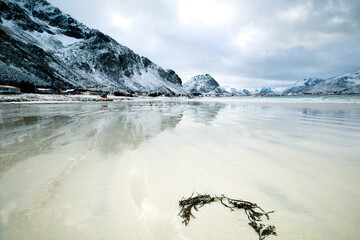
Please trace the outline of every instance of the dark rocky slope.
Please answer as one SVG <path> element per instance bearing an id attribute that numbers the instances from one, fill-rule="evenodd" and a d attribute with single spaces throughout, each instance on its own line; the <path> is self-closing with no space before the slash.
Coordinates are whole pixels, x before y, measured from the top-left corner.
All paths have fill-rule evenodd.
<path id="1" fill-rule="evenodd" d="M 165 70 L 155 64 L 145 57 L 141 57 L 128 48 L 120 44 L 110 37 L 94 29 L 90 29 L 70 16 L 62 13 L 61 11 L 44 0 L 0 0 L 0 39 L 1 43 L 0 50 L 0 78 L 3 83 L 15 83 L 24 82 L 39 86 L 50 86 L 57 89 L 74 88 L 92 90 L 113 91 L 134 92 L 147 94 L 152 93 L 177 94 L 184 93 L 179 76 L 172 70 Z"/>

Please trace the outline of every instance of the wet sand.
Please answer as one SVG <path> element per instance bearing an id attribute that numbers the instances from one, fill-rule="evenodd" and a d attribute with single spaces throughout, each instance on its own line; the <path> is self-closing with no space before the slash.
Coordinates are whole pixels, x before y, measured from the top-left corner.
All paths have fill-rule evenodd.
<path id="1" fill-rule="evenodd" d="M 244 212 L 231 212 L 217 203 L 200 209 L 187 227 L 182 224 L 179 215 L 178 201 L 194 192 L 214 194 L 222 194 L 255 202 L 267 210 L 275 210 L 269 222 L 277 227 L 278 236 L 266 239 L 355 239 L 360 237 L 360 176 L 360 104 L 253 102 L 229 100 L 225 101 L 165 101 L 45 104 L 0 104 L 0 239 L 230 239 L 257 239 L 256 233 L 247 225 L 248 221 Z"/>

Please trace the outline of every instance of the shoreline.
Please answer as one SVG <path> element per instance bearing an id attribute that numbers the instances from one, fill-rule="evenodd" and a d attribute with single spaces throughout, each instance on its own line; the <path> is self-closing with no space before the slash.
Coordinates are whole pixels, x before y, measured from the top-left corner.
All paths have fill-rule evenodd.
<path id="1" fill-rule="evenodd" d="M 49 94 L 36 94 L 27 93 L 23 94 L 12 94 L 0 95 L 0 103 L 50 103 L 55 102 L 53 103 L 62 102 L 85 102 L 94 101 L 105 102 L 114 101 L 129 100 L 129 97 L 124 97 L 110 96 L 107 98 L 103 98 L 97 95 L 71 95 Z"/>
<path id="2" fill-rule="evenodd" d="M 178 97 L 163 97 L 165 96 L 153 97 L 144 96 L 136 97 L 131 97 L 108 95 L 108 98 L 103 98 L 98 95 L 70 95 L 48 94 L 38 94 L 27 93 L 23 94 L 12 94 L 0 95 L 0 104 L 7 103 L 67 103 L 90 102 L 107 102 L 130 101 L 135 101 L 139 102 L 143 101 L 150 102 L 156 101 L 185 102 L 230 102 L 253 103 L 306 103 L 310 104 L 319 103 L 350 104 L 360 104 L 360 94 L 338 95 L 319 95 L 287 96 L 271 96 L 267 97 L 257 96 L 242 96 L 220 97 L 198 97 L 194 98 Z"/>

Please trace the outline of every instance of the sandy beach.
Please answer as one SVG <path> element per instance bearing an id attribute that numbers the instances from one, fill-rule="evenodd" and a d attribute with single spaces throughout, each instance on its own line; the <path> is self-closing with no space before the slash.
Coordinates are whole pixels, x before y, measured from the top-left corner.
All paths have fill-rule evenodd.
<path id="1" fill-rule="evenodd" d="M 278 100 L 271 102 L 244 100 L 215 100 L 169 101 L 158 100 L 40 104 L 25 103 L 21 104 L 5 103 L 0 104 L 0 162 L 0 239 L 204 239 L 258 239 L 257 235 L 248 225 L 248 220 L 244 212 L 232 212 L 218 204 L 205 206 L 194 213 L 195 217 L 187 227 L 180 222 L 178 201 L 183 197 L 188 197 L 194 192 L 222 195 L 254 202 L 268 211 L 275 210 L 268 223 L 276 226 L 278 235 L 266 239 L 353 239 L 359 237 L 360 164 L 359 160 L 360 152 L 360 105 L 356 103 L 340 104 L 330 103 L 314 104 L 310 102 Z"/>

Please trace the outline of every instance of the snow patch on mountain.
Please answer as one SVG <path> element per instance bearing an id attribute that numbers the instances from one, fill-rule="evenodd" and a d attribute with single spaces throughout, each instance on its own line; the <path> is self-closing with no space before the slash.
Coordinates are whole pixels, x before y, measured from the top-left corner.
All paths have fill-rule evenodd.
<path id="1" fill-rule="evenodd" d="M 128 48 L 120 44 L 110 37 L 97 30 L 89 28 L 68 15 L 63 13 L 45 0 L 0 0 L 0 39 L 2 43 L 0 50 L 0 78 L 13 83 L 24 81 L 45 86 L 51 86 L 55 88 L 73 88 L 93 90 L 115 90 L 143 93 L 185 94 L 181 79 L 173 70 L 165 70 L 155 64 L 145 57 L 141 57 Z M 14 78 L 14 74 L 19 77 L 18 71 L 29 77 Z"/>
<path id="2" fill-rule="evenodd" d="M 224 88 L 220 87 L 219 83 L 210 75 L 209 74 L 206 74 L 202 75 L 198 75 L 193 77 L 184 84 L 184 88 L 188 93 L 193 94 L 197 94 L 216 95 L 228 95 L 229 93 Z"/>
<path id="3" fill-rule="evenodd" d="M 283 92 L 285 94 L 305 94 L 328 93 L 342 93 L 348 91 L 353 93 L 357 93 L 358 86 L 360 86 L 360 71 L 346 74 L 345 75 L 334 77 L 326 79 L 314 78 L 305 79 L 298 81 L 292 86 Z"/>

